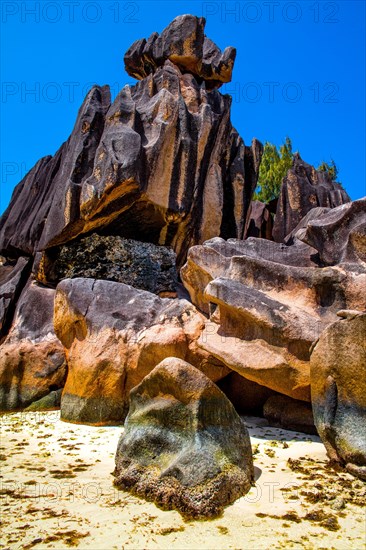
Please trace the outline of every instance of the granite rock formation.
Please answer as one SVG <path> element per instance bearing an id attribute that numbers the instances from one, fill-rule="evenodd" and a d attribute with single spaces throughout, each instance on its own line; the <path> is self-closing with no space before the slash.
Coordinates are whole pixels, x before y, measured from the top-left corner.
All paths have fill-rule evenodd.
<path id="1" fill-rule="evenodd" d="M 171 249 L 164 247 L 114 236 L 107 237 L 94 234 L 74 241 L 55 249 L 43 253 L 35 270 L 37 278 L 40 282 L 56 284 L 63 279 L 81 277 L 106 280 L 124 283 L 159 295 L 176 296 L 177 287 L 176 256 Z"/>
<path id="2" fill-rule="evenodd" d="M 15 189 L 8 208 L 0 219 L 0 252 L 4 257 L 0 270 L 0 343 L 9 335 L 17 302 L 31 272 L 38 282 L 53 288 L 64 278 L 83 276 L 123 282 L 166 296 L 174 296 L 176 291 L 172 252 L 167 252 L 167 247 L 175 251 L 178 267 L 184 263 L 189 247 L 215 236 L 244 238 L 252 194 L 257 182 L 262 146 L 256 139 L 247 147 L 230 122 L 231 98 L 216 90 L 221 84 L 230 81 L 236 52 L 230 47 L 223 52 L 204 35 L 205 19 L 184 14 L 176 19 L 158 36 L 156 32 L 147 40 L 138 41 L 127 52 L 125 58 L 127 72 L 140 80 L 136 85 L 124 87 L 112 103 L 109 86 L 93 86 L 81 106 L 71 135 L 54 155 L 41 158 Z M 105 248 L 101 259 L 100 247 Z M 140 242 L 132 246 L 132 239 Z"/>
<path id="3" fill-rule="evenodd" d="M 21 257 L 15 262 L 7 262 L 5 259 L 0 266 L 0 344 L 3 342 L 7 334 L 10 329 L 17 301 L 25 284 L 27 282 L 31 266 L 28 258 Z"/>
<path id="4" fill-rule="evenodd" d="M 123 422 L 128 410 L 130 390 L 142 382 L 134 398 L 159 362 L 173 356 L 175 380 L 181 381 L 182 360 L 193 385 L 200 384 L 229 411 L 217 390 L 194 367 L 219 384 L 240 410 L 264 412 L 269 420 L 289 427 L 311 429 L 310 406 L 310 357 L 317 338 L 325 330 L 311 358 L 320 364 L 323 354 L 335 360 L 323 366 L 329 386 L 313 377 L 317 425 L 331 456 L 362 477 L 365 467 L 356 432 L 348 426 L 353 419 L 358 430 L 365 404 L 349 380 L 343 379 L 346 354 L 338 367 L 334 366 L 338 347 L 326 332 L 340 310 L 365 310 L 366 275 L 366 199 L 352 202 L 341 186 L 295 156 L 294 163 L 283 182 L 280 199 L 267 205 L 250 201 L 257 183 L 262 147 L 256 139 L 247 147 L 230 122 L 231 98 L 217 89 L 231 78 L 235 57 L 233 47 L 222 51 L 204 35 L 205 19 L 187 15 L 176 18 L 163 32 L 135 42 L 125 55 L 126 72 L 140 80 L 133 86 L 125 86 L 112 103 L 109 86 L 93 86 L 83 102 L 70 137 L 53 156 L 42 157 L 15 189 L 9 206 L 0 220 L 0 410 L 61 406 L 63 420 L 100 424 Z M 196 509 L 188 496 L 188 513 L 213 514 L 243 490 L 240 474 L 237 493 L 224 480 L 222 496 L 214 496 L 209 485 L 204 500 L 206 509 Z M 340 322 L 349 356 L 354 352 L 353 377 L 363 370 L 356 363 L 360 354 L 356 336 L 359 325 L 347 315 L 349 320 Z M 183 294 L 176 283 L 175 260 L 183 279 L 194 305 L 174 296 Z M 178 502 L 165 491 L 161 501 L 182 508 L 186 493 L 178 481 Z M 136 473 L 129 470 L 131 484 L 135 487 Z M 355 322 L 353 341 L 347 327 Z M 272 216 L 276 210 L 276 218 L 272 231 Z M 200 394 L 194 403 L 203 404 Z"/>
<path id="5" fill-rule="evenodd" d="M 275 241 L 279 242 L 283 242 L 285 238 L 298 224 L 305 215 L 312 209 L 316 207 L 325 207 L 334 208 L 350 201 L 351 199 L 340 184 L 333 182 L 331 178 L 327 172 L 317 170 L 312 166 L 304 162 L 297 152 L 294 156 L 293 165 L 288 172 L 282 183 L 276 213 L 272 235 Z"/>
<path id="6" fill-rule="evenodd" d="M 350 202 L 313 218 L 306 226 L 305 230 L 298 235 L 301 240 L 318 250 L 320 260 L 323 266 L 331 266 L 339 264 L 343 264 L 351 266 L 360 266 L 360 270 L 364 270 L 366 259 L 366 196 L 365 198 Z"/>
<path id="7" fill-rule="evenodd" d="M 117 486 L 154 501 L 165 509 L 176 509 L 189 518 L 208 518 L 218 516 L 225 507 L 250 490 L 254 477 L 250 439 L 246 428 L 228 399 L 210 380 L 197 369 L 180 359 L 170 357 L 161 362 L 131 393 L 130 409 L 125 425 L 125 430 L 119 442 L 116 455 L 115 482 Z"/>
<path id="8" fill-rule="evenodd" d="M 59 284 L 56 291 L 54 323 L 56 334 L 64 346 L 68 365 L 68 375 L 61 401 L 61 416 L 64 420 L 94 424 L 106 424 L 124 421 L 128 410 L 129 392 L 164 358 L 173 356 L 186 360 L 199 368 L 214 381 L 226 376 L 230 370 L 198 347 L 197 341 L 204 326 L 204 317 L 186 300 L 162 298 L 148 292 L 139 290 L 121 283 L 89 279 L 66 279 Z"/>
<path id="9" fill-rule="evenodd" d="M 40 159 L 14 190 L 10 204 L 0 220 L 0 249 L 5 257 L 16 257 L 20 255 L 33 255 L 56 237 L 62 242 L 68 241 L 67 237 L 63 238 L 64 233 L 71 237 L 78 233 L 78 228 L 71 232 L 71 225 L 84 225 L 80 219 L 80 208 L 79 199 L 82 182 L 91 175 L 96 152 L 104 127 L 104 119 L 110 104 L 109 86 L 100 87 L 94 86 L 87 95 L 81 107 L 71 136 L 60 148 L 53 157 L 48 156 Z"/>
<path id="10" fill-rule="evenodd" d="M 62 388 L 52 391 L 40 399 L 37 399 L 37 401 L 34 401 L 24 409 L 29 412 L 48 411 L 52 411 L 59 410 L 61 405 Z"/>
<path id="11" fill-rule="evenodd" d="M 251 237 L 262 238 L 272 240 L 273 223 L 273 219 L 270 211 L 266 204 L 260 201 L 254 200 L 256 201 L 252 201 L 250 209 L 248 215 L 247 227 L 245 236 L 246 238 Z"/>
<path id="12" fill-rule="evenodd" d="M 331 460 L 341 463 L 351 473 L 366 480 L 366 434 L 365 423 L 366 401 L 366 313 L 355 311 L 340 311 L 339 315 L 344 317 L 328 327 L 321 335 L 311 356 L 311 381 L 312 403 L 315 422 L 320 436 Z"/>
<path id="13" fill-rule="evenodd" d="M 326 207 L 315 207 L 310 210 L 300 221 L 297 225 L 285 238 L 283 242 L 287 245 L 290 245 L 299 240 L 301 241 L 305 231 L 306 231 L 308 224 L 313 220 L 323 215 L 330 211 L 330 208 Z"/>
<path id="14" fill-rule="evenodd" d="M 54 295 L 54 290 L 42 287 L 29 280 L 18 301 L 12 325 L 6 338 L 0 347 L 0 411 L 23 409 L 34 402 L 63 387 L 65 383 L 67 369 L 63 347 L 55 335 L 53 327 Z"/>
<path id="15" fill-rule="evenodd" d="M 219 87 L 223 84 L 231 81 L 233 67 L 236 55 L 236 49 L 228 46 L 223 53 L 204 33 L 205 19 L 189 15 L 183 15 L 176 18 L 166 27 L 160 35 L 155 32 L 147 39 L 137 40 L 126 53 L 124 58 L 126 71 L 130 75 L 140 80 L 145 78 L 152 74 L 168 60 L 178 66 L 182 73 L 192 74 L 199 83 L 204 81 L 207 89 L 211 89 Z"/>
<path id="16" fill-rule="evenodd" d="M 62 388 L 51 391 L 50 393 L 43 397 L 37 400 L 32 402 L 29 406 L 25 408 L 25 411 L 30 412 L 46 411 L 55 410 L 59 410 L 61 402 Z"/>
<path id="17" fill-rule="evenodd" d="M 312 220 L 294 236 L 291 245 L 252 238 L 242 241 L 231 239 L 227 241 L 217 238 L 190 249 L 187 262 L 181 271 L 181 276 L 194 304 L 211 316 L 198 342 L 201 347 L 236 372 L 252 381 L 295 399 L 310 401 L 310 371 L 309 362 L 312 345 L 326 327 L 337 319 L 337 312 L 344 308 L 361 310 L 365 307 L 366 267 L 363 260 L 366 249 L 365 234 L 365 199 L 337 207 Z"/>
<path id="18" fill-rule="evenodd" d="M 173 22 L 161 35 L 151 39 L 141 48 L 135 44 L 127 58 L 127 67 L 143 64 L 144 73 L 133 71 L 141 80 L 134 86 L 125 86 L 111 105 L 109 87 L 93 86 L 81 107 L 71 136 L 53 157 L 42 158 L 16 188 L 9 206 L 0 221 L 0 253 L 7 257 L 30 255 L 66 243 L 80 235 L 94 231 L 173 247 L 177 254 L 179 266 L 183 264 L 189 247 L 215 236 L 243 238 L 247 214 L 253 192 L 256 186 L 262 146 L 256 139 L 247 147 L 230 123 L 231 98 L 211 87 L 230 78 L 235 55 L 233 49 L 228 49 L 221 55 L 217 47 L 204 36 L 204 19 L 191 16 L 182 16 Z"/>

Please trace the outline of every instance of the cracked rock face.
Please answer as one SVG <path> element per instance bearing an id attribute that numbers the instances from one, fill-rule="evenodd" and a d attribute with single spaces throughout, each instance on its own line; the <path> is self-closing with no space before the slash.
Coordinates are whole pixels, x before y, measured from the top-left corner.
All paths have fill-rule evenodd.
<path id="1" fill-rule="evenodd" d="M 28 258 L 20 257 L 16 262 L 8 263 L 5 261 L 0 267 L 0 344 L 3 342 L 10 329 L 17 301 L 28 278 L 30 269 L 30 263 Z"/>
<path id="2" fill-rule="evenodd" d="M 20 254 L 33 255 L 56 237 L 63 242 L 73 234 L 77 233 L 77 229 L 72 233 L 69 228 L 81 225 L 79 200 L 82 181 L 92 173 L 95 153 L 103 131 L 105 114 L 110 104 L 109 86 L 99 87 L 95 85 L 87 95 L 81 107 L 71 136 L 59 149 L 53 157 L 48 156 L 39 160 L 35 166 L 15 188 L 9 206 L 0 219 L 0 248 L 6 256 L 16 256 Z"/>
<path id="3" fill-rule="evenodd" d="M 208 518 L 218 516 L 225 506 L 233 502 L 249 490 L 254 478 L 250 439 L 246 428 L 230 402 L 214 383 L 190 364 L 175 357 L 169 357 L 156 366 L 152 372 L 136 387 L 131 391 L 131 400 L 129 413 L 125 423 L 125 430 L 119 441 L 116 456 L 115 485 L 153 501 L 165 509 L 176 509 L 188 518 Z"/>
<path id="4" fill-rule="evenodd" d="M 257 200 L 251 202 L 250 210 L 249 210 L 247 223 L 246 238 L 250 237 L 254 237 L 272 240 L 273 220 L 270 210 L 268 209 L 267 205 Z"/>
<path id="5" fill-rule="evenodd" d="M 313 218 L 302 228 L 294 236 L 318 250 L 320 260 L 324 266 L 330 266 L 340 264 L 359 265 L 361 270 L 365 265 L 366 261 L 366 197 L 343 205 L 323 213 Z"/>

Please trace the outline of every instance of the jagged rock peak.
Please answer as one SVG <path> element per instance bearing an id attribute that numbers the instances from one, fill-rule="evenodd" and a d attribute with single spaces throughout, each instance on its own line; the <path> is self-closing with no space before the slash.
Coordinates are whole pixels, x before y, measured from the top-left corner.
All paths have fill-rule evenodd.
<path id="1" fill-rule="evenodd" d="M 328 172 L 318 170 L 313 166 L 303 161 L 299 153 L 295 153 L 292 166 L 285 177 L 282 182 L 276 213 L 272 236 L 275 241 L 282 242 L 295 228 L 309 211 L 316 207 L 335 208 L 350 201 L 350 198 L 340 183 L 334 182 Z"/>
<path id="2" fill-rule="evenodd" d="M 186 14 L 177 17 L 159 34 L 155 32 L 146 40 L 145 38 L 135 41 L 124 56 L 125 68 L 128 74 L 140 80 L 155 72 L 157 68 L 163 66 L 168 59 L 179 67 L 183 73 L 191 73 L 200 81 L 205 81 L 207 90 L 217 88 L 223 84 L 231 81 L 233 67 L 236 55 L 236 49 L 228 46 L 223 52 L 204 34 L 205 18 Z"/>

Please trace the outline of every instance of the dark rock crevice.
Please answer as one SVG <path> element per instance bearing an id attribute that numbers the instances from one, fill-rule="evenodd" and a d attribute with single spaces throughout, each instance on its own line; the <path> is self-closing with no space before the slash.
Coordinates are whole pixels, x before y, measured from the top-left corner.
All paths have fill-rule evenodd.
<path id="1" fill-rule="evenodd" d="M 29 279 L 31 272 L 33 263 L 31 259 L 20 257 L 14 266 L 9 265 L 4 268 L 5 273 L 1 274 L 1 265 L 0 268 L 0 345 L 4 342 L 11 328 L 13 321 L 18 301 Z"/>

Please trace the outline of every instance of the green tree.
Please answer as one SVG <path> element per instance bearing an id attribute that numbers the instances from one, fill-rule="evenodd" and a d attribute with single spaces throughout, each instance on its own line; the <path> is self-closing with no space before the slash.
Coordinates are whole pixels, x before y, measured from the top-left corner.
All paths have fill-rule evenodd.
<path id="1" fill-rule="evenodd" d="M 319 165 L 317 169 L 318 171 L 327 172 L 329 176 L 330 176 L 332 181 L 336 181 L 339 171 L 334 160 L 332 158 L 330 162 L 331 163 L 328 163 L 324 161 Z"/>
<path id="2" fill-rule="evenodd" d="M 292 165 L 293 157 L 291 138 L 286 137 L 285 142 L 280 146 L 279 150 L 274 144 L 267 142 L 265 144 L 259 172 L 258 186 L 254 195 L 254 200 L 259 200 L 266 203 L 278 197 L 280 190 L 283 177 L 287 174 L 287 172 Z"/>

